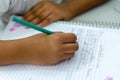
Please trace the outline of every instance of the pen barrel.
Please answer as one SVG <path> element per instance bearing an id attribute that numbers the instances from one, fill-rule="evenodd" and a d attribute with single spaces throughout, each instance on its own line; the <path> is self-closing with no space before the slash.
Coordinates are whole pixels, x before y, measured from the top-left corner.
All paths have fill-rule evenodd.
<path id="1" fill-rule="evenodd" d="M 12 20 L 15 22 L 16 22 L 23 25 L 28 27 L 42 32 L 48 34 L 54 34 L 54 32 L 48 30 L 34 24 L 28 22 L 20 19 L 14 16 Z"/>

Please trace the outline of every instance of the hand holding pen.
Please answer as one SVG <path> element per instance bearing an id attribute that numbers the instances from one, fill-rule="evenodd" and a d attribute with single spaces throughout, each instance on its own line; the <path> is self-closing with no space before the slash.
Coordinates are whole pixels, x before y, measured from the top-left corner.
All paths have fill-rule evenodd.
<path id="1" fill-rule="evenodd" d="M 18 57 L 16 59 L 15 57 L 14 63 L 25 63 L 32 64 L 47 65 L 51 65 L 56 64 L 64 60 L 71 58 L 74 54 L 75 52 L 78 48 L 78 43 L 75 41 L 77 40 L 76 36 L 72 33 L 68 33 L 56 32 L 57 33 L 50 31 L 49 35 L 45 33 L 48 33 L 43 31 L 44 33 L 39 34 L 23 39 L 18 41 L 20 42 L 16 43 L 20 45 L 18 50 L 20 50 L 17 53 Z M 21 21 L 21 20 L 16 17 L 16 19 L 12 19 L 15 21 L 19 23 L 20 23 L 19 20 Z M 27 25 L 25 23 L 25 27 L 26 26 L 29 26 Z M 24 20 L 22 20 L 22 22 L 24 22 Z M 24 23 L 21 24 L 23 24 L 24 26 Z M 49 32 L 48 29 L 47 31 Z"/>

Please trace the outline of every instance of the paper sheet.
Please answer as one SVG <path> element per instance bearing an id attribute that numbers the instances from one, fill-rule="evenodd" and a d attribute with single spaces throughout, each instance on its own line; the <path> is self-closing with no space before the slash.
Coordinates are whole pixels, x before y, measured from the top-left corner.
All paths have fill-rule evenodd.
<path id="1" fill-rule="evenodd" d="M 99 60 L 98 64 L 99 64 L 98 68 L 99 68 L 97 73 L 97 77 L 100 77 L 98 78 L 100 79 L 96 78 L 96 80 L 119 80 L 120 80 L 120 68 L 119 70 L 120 66 L 120 61 L 119 63 L 120 59 L 120 42 L 119 44 L 120 38 L 120 31 L 110 31 L 112 32 L 107 31 L 104 33 L 103 40 L 101 46 L 102 46 L 102 50 Z"/>
<path id="2" fill-rule="evenodd" d="M 74 56 L 70 59 L 53 66 L 44 66 L 36 65 L 18 64 L 6 66 L 1 66 L 0 69 L 0 80 L 21 80 L 97 80 L 95 79 L 98 66 L 100 57 L 102 50 L 102 48 L 101 48 L 104 31 L 102 29 L 89 27 L 85 26 L 76 25 L 68 23 L 61 23 L 57 22 L 59 23 L 54 23 L 50 25 L 47 27 L 45 28 L 53 31 L 57 31 L 70 32 L 75 33 L 77 36 L 79 45 L 79 49 Z M 8 25 L 8 26 L 0 38 L 2 40 L 7 40 L 23 38 L 29 36 L 40 33 L 40 32 L 30 29 L 26 29 L 25 27 L 17 25 L 13 23 L 12 23 Z M 12 29 L 13 28 L 15 29 Z"/>

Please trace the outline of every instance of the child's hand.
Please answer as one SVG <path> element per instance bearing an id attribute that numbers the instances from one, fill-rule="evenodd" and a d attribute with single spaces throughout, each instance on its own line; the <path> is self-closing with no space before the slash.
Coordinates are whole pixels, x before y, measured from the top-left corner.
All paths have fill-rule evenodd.
<path id="1" fill-rule="evenodd" d="M 23 39 L 19 41 L 20 45 L 19 46 L 19 50 L 20 50 L 18 54 L 17 52 L 16 61 L 19 61 L 15 63 L 24 63 L 35 64 L 46 65 L 50 65 L 55 64 L 61 61 L 71 58 L 74 54 L 77 49 L 78 49 L 78 45 L 76 41 L 76 36 L 74 34 L 70 33 L 54 33 L 56 34 L 48 35 L 44 34 L 40 34 L 24 39 Z"/>
<path id="2" fill-rule="evenodd" d="M 58 20 L 67 20 L 71 19 L 74 15 L 72 14 L 68 8 L 70 6 L 67 6 L 63 4 L 59 4 L 49 1 L 43 1 L 39 3 L 33 7 L 27 12 L 24 14 L 23 18 L 28 21 L 41 26 L 43 27 L 46 26 L 51 23 Z"/>

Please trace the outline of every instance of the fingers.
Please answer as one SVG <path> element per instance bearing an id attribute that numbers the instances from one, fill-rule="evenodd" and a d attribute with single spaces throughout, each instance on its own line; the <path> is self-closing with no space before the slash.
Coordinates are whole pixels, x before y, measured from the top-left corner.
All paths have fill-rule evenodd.
<path id="1" fill-rule="evenodd" d="M 35 18 L 40 15 L 40 13 L 44 11 L 44 9 L 41 3 L 38 4 L 33 7 L 28 11 L 24 14 L 23 18 L 28 21 L 30 21 L 34 19 Z"/>
<path id="2" fill-rule="evenodd" d="M 30 22 L 34 24 L 38 24 L 40 20 L 40 19 L 41 18 L 37 17 L 32 20 Z"/>
<path id="3" fill-rule="evenodd" d="M 52 39 L 53 40 L 60 43 L 61 46 L 62 44 L 61 48 L 63 49 L 60 49 L 64 52 L 62 53 L 71 53 L 75 52 L 78 48 L 78 43 L 76 42 L 77 38 L 75 34 L 71 33 L 62 33 L 58 32 L 60 33 L 56 33 L 52 35 L 49 35 Z"/>
<path id="4" fill-rule="evenodd" d="M 40 18 L 40 14 L 45 11 L 42 9 L 38 9 L 40 10 L 33 11 L 29 11 L 28 14 L 24 14 L 23 18 L 28 21 L 30 22 L 34 19 L 36 18 Z"/>
<path id="5" fill-rule="evenodd" d="M 33 7 L 26 13 L 24 14 L 23 19 L 25 19 L 25 20 L 30 22 L 34 24 L 36 24 L 43 27 L 48 25 L 53 22 L 64 18 L 61 17 L 62 15 L 61 16 L 62 12 L 60 7 L 59 9 L 59 5 L 52 2 L 47 2 L 49 1 L 45 2 L 41 2 Z"/>
<path id="6" fill-rule="evenodd" d="M 70 59 L 75 53 L 78 49 L 79 47 L 78 48 L 78 43 L 74 43 L 76 44 L 70 44 L 64 45 L 63 49 L 64 53 L 61 57 L 60 61 L 61 60 L 62 61 L 63 60 Z"/>
<path id="7" fill-rule="evenodd" d="M 69 59 L 74 56 L 74 53 L 66 53 L 66 55 L 65 53 L 63 57 L 61 57 L 60 61 L 61 61 Z"/>
<path id="8" fill-rule="evenodd" d="M 76 35 L 72 33 L 64 33 L 60 35 L 61 37 L 62 42 L 65 43 L 75 43 L 77 39 Z"/>
<path id="9" fill-rule="evenodd" d="M 64 53 L 73 53 L 78 50 L 78 46 L 79 48 L 77 41 L 76 43 L 72 43 L 66 44 L 63 45 L 63 49 Z"/>
<path id="10" fill-rule="evenodd" d="M 56 15 L 52 13 L 50 14 L 48 14 L 50 15 L 41 19 L 44 21 L 40 22 L 41 23 L 37 25 L 44 27 L 45 26 L 46 26 L 55 21 L 62 19 L 61 17 Z"/>
<path id="11" fill-rule="evenodd" d="M 37 25 L 42 21 L 48 16 L 50 15 L 50 12 L 48 11 L 45 11 L 41 12 L 37 17 L 36 15 L 36 19 L 35 17 L 31 22 L 34 24 L 38 24 Z"/>
<path id="12" fill-rule="evenodd" d="M 74 34 L 71 34 L 71 33 L 64 33 L 64 35 L 67 35 L 63 37 L 63 36 L 61 36 L 62 38 L 67 38 L 62 40 L 66 40 L 65 42 L 67 42 L 67 43 L 63 43 L 61 50 L 62 50 L 62 53 L 60 57 L 61 62 L 62 60 L 65 60 L 71 58 L 78 49 L 79 47 L 78 43 L 76 42 L 76 36 Z M 61 34 L 61 33 L 58 33 L 58 34 Z M 69 36 L 68 38 L 67 36 Z M 67 39 L 67 40 L 66 40 Z"/>
<path id="13" fill-rule="evenodd" d="M 48 35 L 52 37 L 53 38 L 52 39 L 56 39 L 55 40 L 62 43 L 62 44 L 66 44 L 69 43 L 67 44 L 72 43 L 76 43 L 77 37 L 74 33 L 67 33 L 59 32 L 54 33 L 56 34 L 50 35 Z M 52 36 L 55 36 L 53 37 Z"/>
<path id="14" fill-rule="evenodd" d="M 37 10 L 43 9 L 42 8 L 42 4 L 38 3 L 40 4 L 37 4 L 34 6 L 28 11 L 24 14 L 25 19 L 27 15 L 27 18 L 31 13 L 36 11 Z"/>
<path id="15" fill-rule="evenodd" d="M 34 24 L 35 24 L 39 25 L 43 27 L 49 25 L 51 23 L 60 19 L 61 19 L 63 18 L 55 14 L 50 10 L 45 10 L 41 9 L 38 11 L 39 10 L 33 11 L 27 12 L 29 13 L 24 15 L 24 19 Z"/>
<path id="16" fill-rule="evenodd" d="M 66 53 L 63 58 L 64 60 L 67 59 L 71 58 L 74 54 L 75 53 Z"/>

